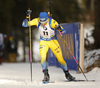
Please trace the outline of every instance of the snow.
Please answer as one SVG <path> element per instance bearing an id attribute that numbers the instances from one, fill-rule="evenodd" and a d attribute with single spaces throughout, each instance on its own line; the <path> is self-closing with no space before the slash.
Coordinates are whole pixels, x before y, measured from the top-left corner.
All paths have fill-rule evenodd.
<path id="1" fill-rule="evenodd" d="M 3 63 L 3 65 L 0 65 L 0 88 L 52 88 L 50 87 L 55 88 L 100 88 L 100 68 L 94 68 L 91 72 L 85 73 L 85 74 L 89 81 L 90 80 L 94 80 L 94 79 L 97 81 L 93 82 L 66 82 L 65 83 L 66 79 L 62 70 L 62 69 L 55 67 L 49 67 L 48 70 L 49 68 L 50 79 L 50 83 L 46 84 L 42 84 L 43 75 L 41 67 L 41 64 L 39 63 L 33 63 L 32 66 L 33 69 L 32 74 L 33 75 L 32 79 L 33 79 L 31 83 L 30 70 L 30 64 L 28 63 Z M 75 79 L 85 79 L 83 75 L 84 74 L 79 74 L 75 71 L 70 71 L 71 74 L 77 78 Z"/>
<path id="2" fill-rule="evenodd" d="M 94 44 L 95 40 L 94 42 L 94 39 L 92 35 L 94 28 L 94 26 L 90 25 L 86 26 L 84 28 L 84 38 L 87 38 L 89 40 L 90 44 Z"/>
<path id="3" fill-rule="evenodd" d="M 85 57 L 86 57 L 84 61 L 84 67 L 85 69 L 89 66 L 93 64 L 95 61 L 99 59 L 100 55 L 100 49 L 96 49 L 98 50 L 85 51 Z"/>

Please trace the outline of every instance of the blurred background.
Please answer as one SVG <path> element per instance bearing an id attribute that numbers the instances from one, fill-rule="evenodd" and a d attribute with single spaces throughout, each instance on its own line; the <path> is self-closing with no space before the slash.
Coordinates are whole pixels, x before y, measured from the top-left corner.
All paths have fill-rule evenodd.
<path id="1" fill-rule="evenodd" d="M 2 41 L 4 42 L 3 49 L 1 47 L 1 54 L 0 54 L 2 57 L 2 52 L 4 53 L 2 61 L 5 62 L 29 62 L 29 37 L 28 28 L 26 28 L 22 27 L 22 22 L 26 17 L 26 12 L 29 7 L 32 10 L 31 19 L 38 17 L 40 12 L 44 11 L 46 12 L 50 11 L 50 6 L 48 2 L 48 1 L 52 1 L 53 3 L 53 5 L 51 9 L 52 15 L 52 17 L 60 23 L 70 23 L 79 22 L 83 23 L 84 27 L 85 35 L 84 33 L 85 45 L 85 49 L 88 50 L 96 49 L 100 49 L 100 41 L 99 37 L 100 29 L 100 9 L 99 11 L 100 5 L 100 0 L 0 0 L 0 33 L 3 37 L 3 41 L 2 38 L 0 41 Z M 39 34 L 37 29 L 34 25 L 32 28 L 32 48 L 33 58 L 33 62 L 36 62 L 40 61 L 39 50 Z M 14 58 L 16 59 L 12 59 L 12 57 Z"/>

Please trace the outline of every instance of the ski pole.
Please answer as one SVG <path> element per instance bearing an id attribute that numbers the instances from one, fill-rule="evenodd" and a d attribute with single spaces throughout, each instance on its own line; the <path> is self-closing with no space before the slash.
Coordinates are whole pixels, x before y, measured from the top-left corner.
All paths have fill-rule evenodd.
<path id="1" fill-rule="evenodd" d="M 50 17 L 52 17 L 51 7 L 53 6 L 53 2 L 49 1 L 50 7 Z"/>
<path id="2" fill-rule="evenodd" d="M 59 30 L 59 34 L 60 34 L 64 42 L 67 46 L 74 59 L 79 67 L 84 76 L 86 80 L 87 82 L 88 80 L 85 74 L 79 64 L 77 60 L 71 50 L 64 38 L 62 36 L 63 36 L 61 32 Z"/>
<path id="3" fill-rule="evenodd" d="M 32 51 L 31 38 L 31 29 L 30 22 L 31 18 L 30 15 L 32 11 L 31 12 L 30 7 L 27 11 L 27 13 L 26 13 L 29 17 L 29 37 L 30 47 L 29 51 L 30 49 L 30 66 L 31 78 L 31 82 L 32 80 Z"/>
<path id="4" fill-rule="evenodd" d="M 79 64 L 77 60 L 72 52 L 69 47 L 67 43 L 62 36 L 62 34 L 59 30 L 59 33 L 67 46 L 74 59 L 79 67 L 84 76 L 86 80 L 87 81 L 88 81 L 87 76 L 86 78 L 85 74 Z M 50 7 L 50 17 L 52 17 L 51 8 L 51 7 L 53 4 L 53 2 L 49 1 Z"/>

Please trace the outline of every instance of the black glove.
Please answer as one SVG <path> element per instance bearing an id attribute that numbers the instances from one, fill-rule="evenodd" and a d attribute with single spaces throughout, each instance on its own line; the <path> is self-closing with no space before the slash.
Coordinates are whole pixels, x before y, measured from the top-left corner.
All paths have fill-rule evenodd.
<path id="1" fill-rule="evenodd" d="M 57 30 L 61 32 L 62 32 L 62 29 L 59 24 L 54 28 Z"/>
<path id="2" fill-rule="evenodd" d="M 30 15 L 32 11 L 33 10 L 28 9 L 26 13 L 28 15 Z"/>

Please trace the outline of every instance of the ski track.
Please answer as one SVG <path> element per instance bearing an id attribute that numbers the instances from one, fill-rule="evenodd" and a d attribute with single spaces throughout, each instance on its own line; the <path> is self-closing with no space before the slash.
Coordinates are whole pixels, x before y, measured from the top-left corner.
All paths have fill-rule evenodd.
<path id="1" fill-rule="evenodd" d="M 0 65 L 0 88 L 34 88 L 32 87 L 37 88 L 100 88 L 100 68 L 94 68 L 91 72 L 87 73 L 86 74 L 86 75 L 89 80 L 94 80 L 94 79 L 97 81 L 93 82 L 67 82 L 66 80 L 63 72 L 62 69 L 54 67 L 49 67 L 48 70 L 49 68 L 50 79 L 50 83 L 44 84 L 42 82 L 43 76 L 44 78 L 42 71 L 40 63 L 33 63 L 32 68 L 33 66 L 33 74 L 32 81 L 31 83 L 30 72 L 30 64 L 28 63 L 3 63 L 3 65 Z M 74 71 L 70 71 L 71 74 L 77 78 L 75 79 L 85 80 L 84 76 L 82 75 L 84 74 L 78 74 Z"/>

